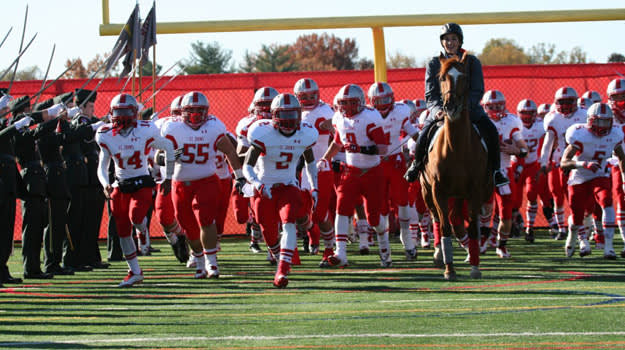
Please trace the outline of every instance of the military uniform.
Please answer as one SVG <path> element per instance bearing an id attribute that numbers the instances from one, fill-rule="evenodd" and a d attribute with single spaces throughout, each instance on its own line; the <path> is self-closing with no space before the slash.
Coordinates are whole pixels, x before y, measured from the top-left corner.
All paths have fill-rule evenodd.
<path id="1" fill-rule="evenodd" d="M 0 283 L 4 283 L 8 276 L 8 269 L 7 265 L 13 246 L 13 236 L 15 217 L 15 209 L 17 190 L 17 180 L 19 176 L 15 161 L 15 158 L 11 138 L 19 132 L 15 128 L 10 126 L 7 119 L 3 119 L 0 123 Z"/>

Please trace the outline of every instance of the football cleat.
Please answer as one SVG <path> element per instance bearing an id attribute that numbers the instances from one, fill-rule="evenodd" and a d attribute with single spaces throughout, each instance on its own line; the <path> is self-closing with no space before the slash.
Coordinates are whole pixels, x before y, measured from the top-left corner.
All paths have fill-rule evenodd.
<path id="1" fill-rule="evenodd" d="M 392 260 L 391 256 L 390 251 L 384 253 L 380 252 L 380 263 L 381 267 L 386 267 L 384 268 L 392 267 Z M 415 252 L 416 254 L 416 249 Z"/>
<path id="2" fill-rule="evenodd" d="M 189 256 L 187 260 L 186 267 L 189 268 L 196 268 L 196 263 L 195 259 L 192 254 L 189 254 Z"/>
<path id="3" fill-rule="evenodd" d="M 144 278 L 142 271 L 138 274 L 134 274 L 133 272 L 129 270 L 127 275 L 118 286 L 121 287 L 130 287 L 136 284 L 143 283 L 141 282 L 145 279 Z"/>
<path id="4" fill-rule="evenodd" d="M 361 246 L 359 249 L 360 256 L 361 255 L 369 255 L 370 251 L 369 247 L 367 246 Z"/>
<path id="5" fill-rule="evenodd" d="M 175 257 L 182 263 L 188 262 L 187 261 L 187 257 L 190 255 L 188 246 L 186 240 L 186 236 L 182 235 L 178 235 L 177 240 L 177 241 L 172 247 Z"/>
<path id="6" fill-rule="evenodd" d="M 197 269 L 195 274 L 194 277 L 196 279 L 204 279 L 208 276 L 208 272 L 204 269 Z"/>
<path id="7" fill-rule="evenodd" d="M 612 250 L 608 250 L 610 251 L 604 251 L 604 259 L 612 260 L 616 260 L 617 258 L 616 253 Z"/>
<path id="8" fill-rule="evenodd" d="M 496 253 L 498 256 L 498 257 L 503 259 L 510 258 L 511 256 L 509 252 L 507 251 L 507 247 L 503 246 L 505 247 L 500 247 L 496 248 Z"/>
<path id="9" fill-rule="evenodd" d="M 145 256 L 151 255 L 149 247 L 149 244 L 141 244 L 139 239 L 139 246 L 138 255 Z"/>
<path id="10" fill-rule="evenodd" d="M 319 263 L 319 267 L 321 268 L 325 268 L 330 267 L 328 260 L 329 257 L 334 255 L 334 252 L 332 248 L 325 248 L 321 262 Z"/>
<path id="11" fill-rule="evenodd" d="M 422 234 L 421 237 L 421 247 L 427 249 L 431 248 L 430 247 L 429 236 L 428 234 Z"/>
<path id="12" fill-rule="evenodd" d="M 587 239 L 581 239 L 579 242 L 579 246 L 580 250 L 579 253 L 580 257 L 585 257 L 583 256 L 591 255 L 591 248 L 590 244 Z"/>
<path id="13" fill-rule="evenodd" d="M 211 278 L 219 278 L 220 274 L 220 272 L 218 266 L 210 265 L 208 265 L 207 268 L 208 276 L 206 277 Z"/>
<path id="14" fill-rule="evenodd" d="M 408 261 L 413 261 L 417 259 L 417 250 L 416 248 L 412 248 L 414 249 L 405 250 L 405 254 L 407 262 Z"/>
<path id="15" fill-rule="evenodd" d="M 249 249 L 252 253 L 257 254 L 262 252 L 262 250 L 257 242 L 250 242 L 249 247 Z"/>
<path id="16" fill-rule="evenodd" d="M 525 240 L 530 243 L 534 243 L 535 239 L 535 237 L 533 229 L 529 228 L 525 233 Z"/>
<path id="17" fill-rule="evenodd" d="M 319 245 L 310 245 L 309 247 L 309 251 L 310 255 L 315 255 L 319 254 Z"/>
<path id="18" fill-rule="evenodd" d="M 273 285 L 277 288 L 286 288 L 288 284 L 288 277 L 285 275 L 278 273 L 277 272 L 274 278 Z"/>
<path id="19" fill-rule="evenodd" d="M 336 254 L 333 255 L 329 257 L 328 258 L 328 262 L 330 266 L 335 267 L 343 267 L 348 265 L 348 262 L 347 257 L 341 257 Z"/>

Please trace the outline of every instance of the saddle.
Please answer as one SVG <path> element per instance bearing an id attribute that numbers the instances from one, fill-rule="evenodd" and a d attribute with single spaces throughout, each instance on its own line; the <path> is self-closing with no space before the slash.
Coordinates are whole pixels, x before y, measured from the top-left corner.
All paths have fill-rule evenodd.
<path id="1" fill-rule="evenodd" d="M 424 160 L 424 165 L 427 161 L 427 155 L 432 149 L 434 142 L 440 133 L 444 121 L 442 118 L 434 121 L 433 124 L 428 131 L 430 131 L 425 135 L 427 141 L 426 145 L 427 151 Z M 471 123 L 472 126 L 477 133 L 480 138 L 481 143 L 485 151 L 488 152 L 488 148 L 486 143 L 477 126 L 473 123 Z"/>

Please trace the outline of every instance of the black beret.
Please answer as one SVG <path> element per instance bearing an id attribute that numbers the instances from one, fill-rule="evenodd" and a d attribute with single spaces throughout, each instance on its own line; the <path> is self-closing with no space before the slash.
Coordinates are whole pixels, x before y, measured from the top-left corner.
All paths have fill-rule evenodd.
<path id="1" fill-rule="evenodd" d="M 55 104 L 61 103 L 68 104 L 66 103 L 72 102 L 72 98 L 74 94 L 73 92 L 68 92 L 61 94 L 53 98 L 53 100 Z"/>
<path id="2" fill-rule="evenodd" d="M 151 117 L 154 112 L 153 111 L 153 107 L 150 107 L 145 109 L 140 112 L 140 119 L 143 120 L 150 120 Z"/>
<path id="3" fill-rule="evenodd" d="M 28 95 L 27 95 L 16 98 L 9 102 L 9 108 L 12 113 L 15 114 L 22 112 L 28 107 L 30 106 L 30 99 Z"/>
<path id="4" fill-rule="evenodd" d="M 42 111 L 51 107 L 54 105 L 54 101 L 53 98 L 51 98 L 44 101 L 38 103 L 34 106 L 33 111 L 33 112 Z"/>
<path id="5" fill-rule="evenodd" d="M 97 96 L 97 92 L 92 92 L 92 90 L 82 89 L 76 89 L 75 92 L 76 100 L 76 104 L 78 105 L 82 105 L 85 100 L 89 97 L 89 102 L 91 102 L 95 103 L 96 101 Z"/>
<path id="6" fill-rule="evenodd" d="M 8 88 L 0 88 L 0 97 L 1 97 L 8 94 Z"/>

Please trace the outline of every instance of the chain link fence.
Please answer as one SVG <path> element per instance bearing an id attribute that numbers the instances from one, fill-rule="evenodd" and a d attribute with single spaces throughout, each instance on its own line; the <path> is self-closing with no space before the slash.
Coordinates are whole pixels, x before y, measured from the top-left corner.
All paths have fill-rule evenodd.
<path id="1" fill-rule="evenodd" d="M 314 79 L 320 87 L 321 99 L 330 103 L 341 86 L 348 83 L 358 84 L 366 91 L 373 82 L 374 72 L 370 71 L 338 71 L 226 74 L 183 76 L 178 76 L 158 92 L 154 99 L 147 100 L 152 93 L 151 86 L 137 98 L 144 103 L 146 108 L 153 106 L 155 111 L 165 110 L 162 115 L 168 115 L 168 106 L 175 97 L 194 90 L 203 92 L 208 98 L 210 103 L 210 112 L 223 121 L 229 130 L 234 132 L 237 121 L 247 115 L 247 109 L 253 97 L 254 91 L 263 86 L 272 86 L 280 92 L 292 92 L 294 83 L 300 78 L 307 77 Z M 589 64 L 492 66 L 484 67 L 485 89 L 498 89 L 506 96 L 507 108 L 511 111 L 515 111 L 517 102 L 528 97 L 538 103 L 552 103 L 555 91 L 562 86 L 574 87 L 580 96 L 587 90 L 594 90 L 600 93 L 605 101 L 605 91 L 609 82 L 621 74 L 625 74 L 625 64 L 621 63 L 611 64 Z M 388 81 L 395 93 L 396 100 L 407 99 L 424 98 L 424 67 L 415 69 L 393 69 L 388 71 Z M 108 78 L 103 81 L 99 89 L 95 106 L 97 116 L 107 115 L 111 98 L 120 92 L 126 79 Z M 83 86 L 87 80 L 59 80 L 41 96 L 40 101 Z M 35 94 L 41 88 L 41 81 L 14 82 L 11 93 L 14 97 Z M 230 209 L 224 229 L 224 234 L 237 234 L 245 232 L 245 227 L 236 223 Z M 137 79 L 134 83 L 135 94 L 152 83 L 151 77 L 143 77 L 141 81 Z M 21 205 L 17 205 L 15 236 L 17 240 L 21 239 Z M 156 220 L 152 220 L 151 235 L 156 236 L 162 235 L 162 231 Z M 106 237 L 107 223 L 108 217 L 105 209 L 100 237 Z M 168 81 L 170 77 L 164 77 L 155 84 L 157 90 Z M 548 226 L 541 215 L 537 219 L 537 226 Z M 99 81 L 95 79 L 86 85 L 87 89 L 94 88 Z M 124 92 L 133 93 L 133 84 L 129 83 Z M 1 82 L 0 87 L 8 87 L 8 82 Z"/>

